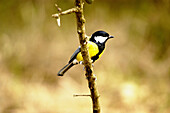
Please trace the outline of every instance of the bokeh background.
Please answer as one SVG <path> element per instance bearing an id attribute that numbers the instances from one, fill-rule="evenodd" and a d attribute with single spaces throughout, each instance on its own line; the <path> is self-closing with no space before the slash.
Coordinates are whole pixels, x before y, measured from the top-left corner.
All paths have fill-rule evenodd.
<path id="1" fill-rule="evenodd" d="M 76 32 L 76 18 L 74 14 L 63 16 L 61 18 L 61 27 L 57 27 L 56 20 L 50 16 L 57 11 L 53 4 L 57 3 L 63 10 L 65 10 L 74 6 L 74 0 L 1 0 L 0 3 L 0 113 L 84 113 L 88 113 L 92 112 L 90 97 L 73 97 L 74 94 L 89 94 L 87 81 L 84 75 L 83 66 L 75 66 L 62 77 L 57 76 L 57 71 L 66 64 L 69 58 L 79 45 L 78 36 Z M 170 113 L 170 0 L 95 0 L 92 5 L 85 4 L 86 32 L 88 36 L 97 30 L 105 30 L 116 38 L 108 41 L 106 50 L 101 59 L 96 62 L 94 69 L 97 79 L 98 88 L 100 95 L 100 102 L 103 113 Z"/>

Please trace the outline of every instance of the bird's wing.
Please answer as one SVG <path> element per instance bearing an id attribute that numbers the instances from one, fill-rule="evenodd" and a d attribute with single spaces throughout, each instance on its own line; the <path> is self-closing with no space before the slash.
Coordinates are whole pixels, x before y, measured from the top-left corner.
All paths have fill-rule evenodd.
<path id="1" fill-rule="evenodd" d="M 70 59 L 69 62 L 70 63 L 75 59 L 76 59 L 77 54 L 81 51 L 81 50 L 80 46 L 73 54 Z"/>

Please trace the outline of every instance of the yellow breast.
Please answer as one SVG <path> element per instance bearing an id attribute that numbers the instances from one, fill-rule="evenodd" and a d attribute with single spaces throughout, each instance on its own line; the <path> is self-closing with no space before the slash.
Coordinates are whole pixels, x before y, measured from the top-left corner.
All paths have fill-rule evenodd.
<path id="1" fill-rule="evenodd" d="M 98 46 L 93 42 L 89 41 L 87 45 L 90 57 L 91 58 L 96 55 L 99 51 Z M 78 61 L 83 61 L 83 59 L 81 53 L 82 52 L 79 52 L 76 58 Z"/>

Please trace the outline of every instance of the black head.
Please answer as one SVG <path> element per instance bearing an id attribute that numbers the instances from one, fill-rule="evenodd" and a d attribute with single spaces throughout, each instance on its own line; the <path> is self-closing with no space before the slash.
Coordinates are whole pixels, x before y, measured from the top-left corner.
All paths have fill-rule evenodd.
<path id="1" fill-rule="evenodd" d="M 107 33 L 108 32 L 102 31 L 95 31 L 97 32 L 93 33 L 90 39 L 90 41 L 97 43 L 105 43 L 108 39 L 113 38 L 115 38 Z"/>

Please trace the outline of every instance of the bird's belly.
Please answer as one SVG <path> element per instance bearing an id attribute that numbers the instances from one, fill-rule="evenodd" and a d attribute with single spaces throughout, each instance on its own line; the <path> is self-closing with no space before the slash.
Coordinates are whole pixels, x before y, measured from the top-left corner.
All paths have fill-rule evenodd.
<path id="1" fill-rule="evenodd" d="M 97 55 L 99 51 L 97 50 L 99 49 L 94 48 L 93 49 L 89 49 L 89 54 L 90 58 L 91 58 Z M 81 61 L 83 61 L 83 58 L 81 53 L 80 51 L 77 55 L 76 59 L 80 62 Z M 99 55 L 99 57 L 100 57 L 100 56 Z"/>
<path id="2" fill-rule="evenodd" d="M 87 46 L 89 53 L 90 58 L 94 57 L 95 56 L 99 53 L 99 49 L 96 43 L 89 41 L 87 44 Z M 79 62 L 84 60 L 83 59 L 81 52 L 79 52 L 76 57 L 76 58 Z"/>

